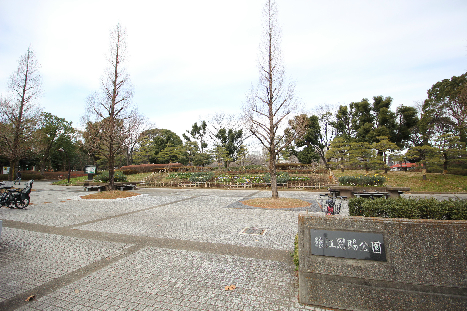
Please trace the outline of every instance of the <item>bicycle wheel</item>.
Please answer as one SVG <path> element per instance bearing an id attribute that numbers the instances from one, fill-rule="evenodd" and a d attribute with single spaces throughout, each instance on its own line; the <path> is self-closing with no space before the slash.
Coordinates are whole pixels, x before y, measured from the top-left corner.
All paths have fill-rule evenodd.
<path id="1" fill-rule="evenodd" d="M 15 204 L 17 208 L 22 209 L 28 206 L 30 201 L 30 199 L 28 198 L 23 198 L 25 199 L 20 199 L 16 201 L 15 200 Z"/>

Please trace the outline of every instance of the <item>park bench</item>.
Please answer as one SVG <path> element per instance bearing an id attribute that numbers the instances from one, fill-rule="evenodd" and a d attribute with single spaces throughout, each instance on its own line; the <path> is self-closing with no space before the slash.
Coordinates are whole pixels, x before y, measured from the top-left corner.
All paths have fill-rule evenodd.
<path id="1" fill-rule="evenodd" d="M 116 190 L 117 189 L 122 191 L 127 190 L 135 190 L 138 183 L 136 182 L 124 182 L 122 183 L 115 183 Z"/>
<path id="2" fill-rule="evenodd" d="M 331 185 L 328 189 L 330 193 L 336 196 L 345 196 L 349 198 L 355 197 L 372 198 L 378 197 L 393 198 L 397 198 L 405 192 L 410 191 L 410 188 L 406 187 L 367 187 L 345 186 Z"/>
<path id="3" fill-rule="evenodd" d="M 106 186 L 104 185 L 86 185 L 88 186 L 84 186 L 84 190 L 86 191 L 90 191 L 97 190 L 99 192 L 106 189 Z"/>
<path id="4" fill-rule="evenodd" d="M 388 198 L 389 194 L 389 192 L 383 192 L 385 191 L 380 192 L 374 191 L 376 192 L 367 192 L 363 191 L 365 192 L 357 192 L 353 194 L 355 197 L 360 198 L 360 197 L 365 198 Z"/>
<path id="5" fill-rule="evenodd" d="M 100 191 L 98 192 L 108 190 L 109 186 L 109 183 L 101 183 L 87 181 L 83 183 L 84 190 L 87 191 L 96 191 L 94 190 Z M 119 190 L 135 190 L 137 185 L 140 184 L 137 182 L 121 182 L 117 183 L 114 183 L 115 188 Z"/>

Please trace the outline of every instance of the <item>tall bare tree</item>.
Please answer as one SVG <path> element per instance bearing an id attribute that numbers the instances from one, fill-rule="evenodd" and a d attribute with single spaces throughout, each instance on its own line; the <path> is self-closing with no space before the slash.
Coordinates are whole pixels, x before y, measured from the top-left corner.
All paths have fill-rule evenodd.
<path id="1" fill-rule="evenodd" d="M 123 65 L 126 59 L 126 33 L 119 23 L 111 33 L 110 40 L 110 53 L 108 57 L 108 67 L 101 82 L 101 91 L 95 93 L 88 98 L 85 120 L 88 122 L 96 122 L 95 126 L 98 130 L 94 137 L 94 141 L 98 141 L 100 154 L 107 159 L 109 174 L 109 187 L 114 190 L 114 176 L 115 156 L 125 150 L 125 142 L 128 138 L 132 116 L 137 115 L 132 107 L 133 88 L 131 84 L 129 75 L 126 71 Z"/>
<path id="2" fill-rule="evenodd" d="M 244 106 L 244 118 L 252 135 L 256 137 L 267 150 L 269 154 L 269 169 L 271 177 L 272 198 L 278 198 L 276 167 L 276 160 L 281 151 L 286 147 L 298 136 L 303 135 L 303 126 L 306 122 L 300 118 L 292 119 L 291 114 L 298 109 L 298 103 L 294 96 L 294 84 L 285 82 L 285 71 L 282 61 L 280 45 L 281 37 L 281 33 L 277 18 L 277 8 L 274 0 L 267 0 L 263 12 L 263 31 L 262 42 L 260 43 L 259 74 L 260 75 L 257 87 L 252 89 Z M 289 122 L 295 133 L 292 135 L 286 135 L 286 127 Z"/>
<path id="3" fill-rule="evenodd" d="M 0 98 L 0 153 L 8 159 L 10 163 L 10 169 L 9 180 L 13 179 L 15 175 L 15 170 L 19 160 L 25 156 L 32 148 L 33 142 L 32 138 L 39 118 L 40 110 L 36 102 L 41 92 L 41 77 L 39 73 L 39 65 L 31 48 L 28 48 L 27 52 L 20 58 L 17 71 L 10 76 L 8 87 L 9 93 L 6 98 Z"/>

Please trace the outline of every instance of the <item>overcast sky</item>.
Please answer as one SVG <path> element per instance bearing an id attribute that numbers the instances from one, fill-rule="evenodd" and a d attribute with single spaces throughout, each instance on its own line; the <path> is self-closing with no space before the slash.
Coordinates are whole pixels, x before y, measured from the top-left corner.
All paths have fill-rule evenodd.
<path id="1" fill-rule="evenodd" d="M 175 1 L 59 0 L 0 0 L 0 94 L 6 95 L 8 78 L 17 68 L 19 59 L 31 45 L 41 66 L 44 93 L 39 102 L 44 110 L 70 121 L 77 127 L 84 112 L 86 98 L 99 88 L 106 63 L 105 58 L 108 51 L 110 31 L 119 23 L 127 29 L 128 59 L 126 66 L 134 86 L 134 102 L 156 127 L 170 129 L 180 135 L 194 123 L 216 113 L 239 114 L 247 93 L 258 80 L 257 61 L 261 31 L 262 8 L 266 0 L 179 0 Z M 467 1 L 353 0 L 312 1 L 308 0 L 277 0 L 279 22 L 282 29 L 282 53 L 287 76 L 296 83 L 296 93 L 308 112 L 323 104 L 335 105 L 344 104 L 379 95 L 393 97 L 393 109 L 401 105 L 411 105 L 426 98 L 426 91 L 437 81 L 467 72 Z"/>

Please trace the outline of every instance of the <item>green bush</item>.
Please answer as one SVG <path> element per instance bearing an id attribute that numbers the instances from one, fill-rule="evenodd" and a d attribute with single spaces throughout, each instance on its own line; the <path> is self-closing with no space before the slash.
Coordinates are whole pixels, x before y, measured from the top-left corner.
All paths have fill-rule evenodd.
<path id="1" fill-rule="evenodd" d="M 287 183 L 290 179 L 290 177 L 288 173 L 286 172 L 282 172 L 284 173 L 276 174 L 277 178 L 277 182 L 278 184 L 282 184 Z M 265 173 L 263 177 L 264 182 L 269 183 L 271 182 L 271 178 L 270 173 Z"/>
<path id="2" fill-rule="evenodd" d="M 299 269 L 299 252 L 298 239 L 298 235 L 295 236 L 294 245 L 294 250 L 292 254 L 291 252 L 291 257 L 292 255 L 293 259 L 295 266 L 295 270 L 298 271 Z"/>
<path id="3" fill-rule="evenodd" d="M 184 179 L 188 180 L 191 176 L 191 175 L 195 173 L 189 172 L 178 172 L 174 173 L 170 173 L 168 176 L 169 179 Z"/>
<path id="4" fill-rule="evenodd" d="M 348 186 L 382 186 L 386 181 L 386 177 L 375 174 L 376 175 L 371 175 L 349 176 L 342 176 L 338 178 L 338 180 L 341 185 Z"/>
<path id="5" fill-rule="evenodd" d="M 189 177 L 189 181 L 192 182 L 206 182 L 212 179 L 214 175 L 215 174 L 211 172 L 205 173 L 207 172 L 195 172 L 197 173 L 192 173 Z"/>
<path id="6" fill-rule="evenodd" d="M 94 181 L 107 182 L 109 182 L 109 172 L 107 171 L 102 171 L 102 172 L 94 176 Z M 127 181 L 127 177 L 120 171 L 115 171 L 114 174 L 114 182 L 125 182 Z"/>
<path id="7" fill-rule="evenodd" d="M 353 198 L 349 200 L 349 215 L 354 216 L 396 218 L 421 219 L 450 220 L 467 220 L 467 200 L 455 200 L 451 199 L 447 200 L 439 201 L 433 198 L 429 199 L 409 199 L 405 198 L 391 199 L 383 199 L 385 198 L 373 199 Z"/>

